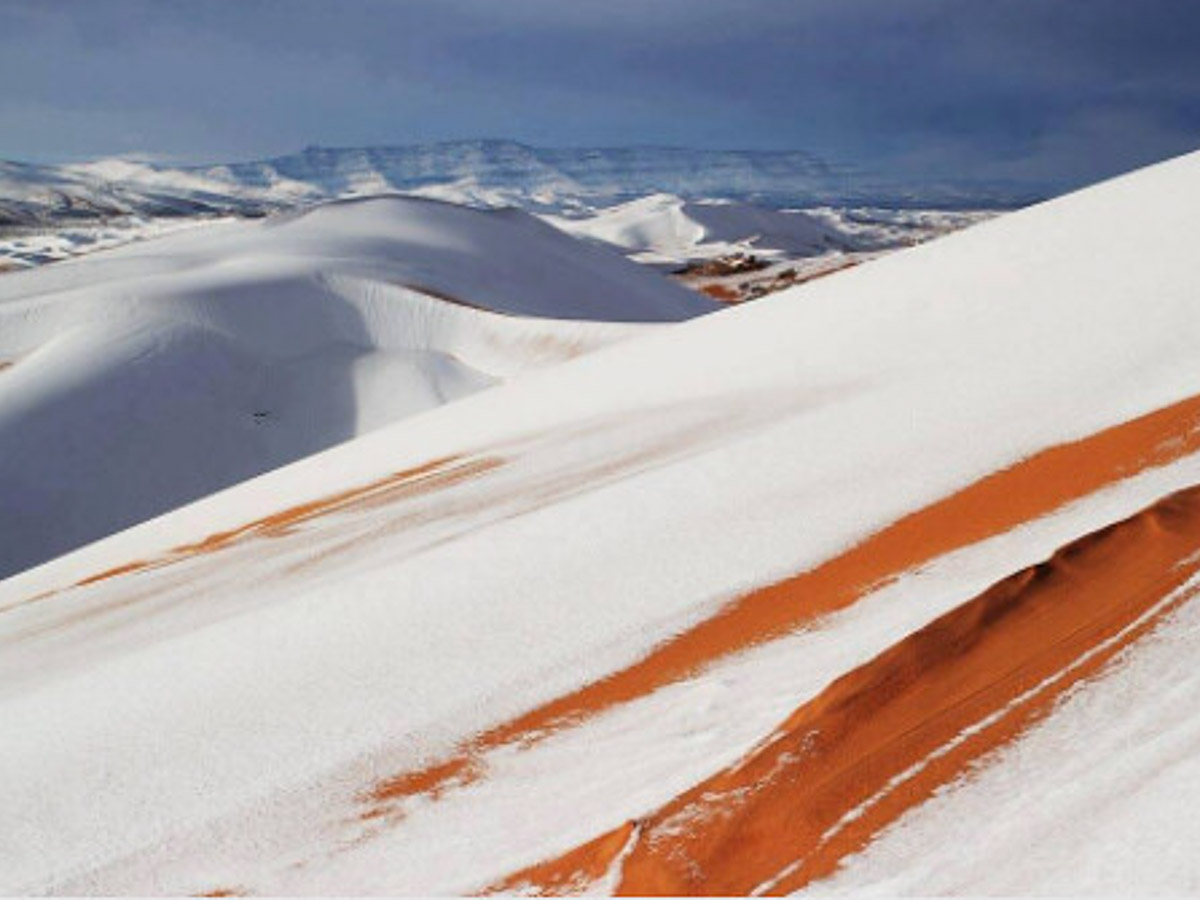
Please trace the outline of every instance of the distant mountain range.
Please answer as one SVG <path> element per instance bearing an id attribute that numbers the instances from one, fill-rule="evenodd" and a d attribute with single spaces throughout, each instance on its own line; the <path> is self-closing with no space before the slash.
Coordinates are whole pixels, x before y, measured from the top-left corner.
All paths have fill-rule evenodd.
<path id="1" fill-rule="evenodd" d="M 127 215 L 166 216 L 221 214 L 257 215 L 332 198 L 398 192 L 439 198 L 480 206 L 517 205 L 542 211 L 567 211 L 607 205 L 662 191 L 685 197 L 724 197 L 774 206 L 851 205 L 965 207 L 1018 206 L 1040 198 L 1044 192 L 1020 185 L 950 182 L 933 185 L 904 183 L 830 163 L 803 151 L 718 151 L 663 147 L 546 149 L 503 140 L 482 140 L 393 147 L 353 148 L 309 147 L 299 153 L 256 161 L 199 166 L 176 167 L 117 158 L 57 166 L 0 161 L 0 225 L 33 226 Z"/>

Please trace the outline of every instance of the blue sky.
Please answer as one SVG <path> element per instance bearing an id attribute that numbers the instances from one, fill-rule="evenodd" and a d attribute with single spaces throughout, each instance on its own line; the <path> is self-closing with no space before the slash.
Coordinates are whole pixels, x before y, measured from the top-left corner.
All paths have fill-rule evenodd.
<path id="1" fill-rule="evenodd" d="M 1195 0 L 530 0 L 102 0 L 0 1 L 0 158 L 57 161 L 113 154 L 142 154 L 183 161 L 245 159 L 288 152 L 309 144 L 348 146 L 502 136 L 547 146 L 662 144 L 724 148 L 807 149 L 839 162 L 915 178 L 972 177 L 1080 184 L 1200 146 L 1200 3 Z"/>

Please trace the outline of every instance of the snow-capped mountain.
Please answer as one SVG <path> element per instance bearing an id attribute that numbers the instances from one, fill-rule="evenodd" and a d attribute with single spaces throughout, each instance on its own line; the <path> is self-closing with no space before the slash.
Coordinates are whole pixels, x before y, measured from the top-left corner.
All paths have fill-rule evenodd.
<path id="1" fill-rule="evenodd" d="M 251 215 L 332 198 L 403 192 L 483 206 L 516 205 L 545 212 L 609 205 L 662 191 L 688 198 L 738 199 L 773 206 L 818 205 L 1016 205 L 1037 197 L 1037 191 L 1000 185 L 927 185 L 919 189 L 832 164 L 805 152 L 715 151 L 662 147 L 587 149 L 545 149 L 509 141 L 489 140 L 378 148 L 308 148 L 299 153 L 259 161 L 180 167 L 117 159 L 58 166 L 0 162 L 0 225 L 32 226 L 124 215 L 148 217 L 227 213 Z"/>
<path id="2" fill-rule="evenodd" d="M 187 173 L 248 188 L 306 185 L 329 196 L 390 190 L 419 191 L 437 188 L 499 193 L 527 202 L 556 206 L 578 201 L 607 204 L 663 191 L 689 198 L 723 198 L 751 200 L 775 206 L 886 201 L 888 206 L 919 201 L 943 205 L 1029 202 L 1038 192 L 1006 185 L 965 184 L 909 185 L 831 162 L 804 151 L 703 150 L 674 147 L 637 146 L 608 148 L 539 148 L 508 140 L 482 140 L 380 148 L 307 148 L 299 153 L 256 162 L 185 169 Z"/>
<path id="3" fill-rule="evenodd" d="M 247 196 L 231 196 L 227 187 L 212 184 L 200 185 L 181 175 L 176 179 L 148 166 L 119 166 L 123 177 L 113 178 L 111 166 L 98 164 L 83 166 L 50 166 L 0 161 L 0 226 L 46 227 L 119 216 L 161 217 L 226 213 L 251 214 L 265 212 L 264 204 Z M 131 167 L 137 170 L 137 177 L 128 178 Z"/>
<path id="4" fill-rule="evenodd" d="M 553 204 L 576 198 L 605 201 L 663 191 L 690 196 L 724 196 L 796 198 L 843 194 L 850 187 L 851 173 L 837 170 L 810 154 L 800 152 L 772 153 L 645 147 L 602 149 L 543 149 L 514 142 L 491 140 L 404 147 L 349 149 L 310 147 L 300 153 L 257 162 L 195 169 L 196 174 L 244 187 L 272 188 L 288 184 L 306 184 L 328 196 L 385 190 L 410 191 L 440 187 L 506 193 L 523 200 Z"/>

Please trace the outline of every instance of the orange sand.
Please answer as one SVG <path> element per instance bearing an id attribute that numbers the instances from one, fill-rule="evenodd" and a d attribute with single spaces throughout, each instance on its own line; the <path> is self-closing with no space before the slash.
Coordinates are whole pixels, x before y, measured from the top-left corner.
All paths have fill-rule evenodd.
<path id="1" fill-rule="evenodd" d="M 480 735 L 459 750 L 459 765 L 482 771 L 482 754 L 506 743 L 529 743 L 544 735 L 688 677 L 721 658 L 791 632 L 824 615 L 846 608 L 882 583 L 945 554 L 1009 530 L 1147 468 L 1168 463 L 1200 449 L 1200 397 L 1194 397 L 1072 443 L 1056 446 L 989 476 L 936 503 L 900 519 L 840 555 L 815 568 L 736 599 L 715 616 L 674 637 L 631 666 L 548 703 Z M 426 782 L 403 773 L 380 782 L 366 797 L 372 817 L 383 811 L 379 808 L 412 793 L 397 786 Z"/>
<path id="2" fill-rule="evenodd" d="M 85 578 L 78 582 L 76 586 L 82 586 L 95 583 L 119 576 L 127 573 L 141 570 L 151 565 L 149 562 L 142 560 L 137 560 L 132 562 L 117 566 Z"/>
<path id="3" fill-rule="evenodd" d="M 482 776 L 482 768 L 476 759 L 469 756 L 459 756 L 418 771 L 402 773 L 377 784 L 374 794 L 379 799 L 425 794 L 437 800 L 449 787 L 471 783 Z M 386 814 L 386 808 L 377 806 L 362 814 L 364 819 L 375 818 Z"/>
<path id="4" fill-rule="evenodd" d="M 1046 562 L 1008 578 L 838 680 L 787 719 L 773 735 L 743 760 L 694 787 L 639 823 L 631 847 L 629 823 L 562 857 L 516 874 L 499 886 L 502 891 L 527 885 L 554 893 L 581 887 L 623 854 L 618 893 L 634 895 L 788 893 L 832 872 L 843 857 L 864 847 L 880 829 L 1048 713 L 1067 688 L 1097 673 L 1120 652 L 1193 594 L 1177 590 L 1200 569 L 1200 486 L 1162 500 L 1144 512 L 1069 545 Z"/>
<path id="5" fill-rule="evenodd" d="M 454 484 L 491 470 L 502 464 L 503 460 L 491 457 L 463 460 L 457 457 L 447 457 L 394 473 L 378 481 L 293 507 L 227 531 L 214 533 L 195 543 L 175 547 L 164 556 L 151 560 L 139 560 L 109 569 L 78 581 L 75 586 L 84 586 L 133 572 L 164 566 L 195 555 L 212 552 L 249 539 L 285 536 L 300 524 L 331 513 L 372 507 L 404 497 L 413 496 Z"/>
<path id="6" fill-rule="evenodd" d="M 738 303 L 742 297 L 737 290 L 719 283 L 715 283 L 701 287 L 701 292 L 716 300 L 727 303 Z"/>

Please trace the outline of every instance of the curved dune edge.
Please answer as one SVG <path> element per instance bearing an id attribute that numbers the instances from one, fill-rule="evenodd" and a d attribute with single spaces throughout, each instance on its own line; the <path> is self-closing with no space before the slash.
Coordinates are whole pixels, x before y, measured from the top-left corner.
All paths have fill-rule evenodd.
<path id="1" fill-rule="evenodd" d="M 825 615 L 844 609 L 887 581 L 943 555 L 1007 531 L 1144 470 L 1163 465 L 1200 450 L 1200 399 L 1198 395 L 1078 441 L 1052 447 L 976 482 L 942 500 L 894 522 L 843 553 L 810 570 L 737 598 L 713 617 L 672 638 L 637 663 L 478 735 L 456 754 L 423 770 L 402 772 L 380 781 L 364 795 L 364 819 L 383 816 L 405 797 L 443 791 L 443 780 L 462 784 L 484 776 L 484 753 L 506 744 L 527 743 L 690 676 L 719 659 L 789 633 Z"/>
<path id="2" fill-rule="evenodd" d="M 291 533 L 297 526 L 328 514 L 363 509 L 437 490 L 485 473 L 504 464 L 504 459 L 494 456 L 470 458 L 451 456 L 433 460 L 411 468 L 398 471 L 368 484 L 304 503 L 252 521 L 233 529 L 212 534 L 195 543 L 175 547 L 161 556 L 146 560 L 136 560 L 87 576 L 68 588 L 43 593 L 20 602 L 30 603 L 45 599 L 72 588 L 83 587 L 138 572 L 165 567 L 195 556 L 214 552 L 253 539 L 279 537 Z"/>
<path id="3" fill-rule="evenodd" d="M 819 696 L 797 709 L 766 741 L 741 761 L 699 784 L 638 823 L 629 823 L 562 857 L 514 874 L 495 889 L 564 893 L 583 888 L 607 874 L 616 894 L 788 894 L 833 871 L 844 857 L 863 848 L 878 831 L 1054 709 L 1055 700 L 1079 681 L 1097 675 L 1115 656 L 1197 592 L 1189 581 L 1200 568 L 1200 485 L 1172 495 L 1131 518 L 1072 543 L 1044 563 L 1011 576 L 831 684 Z"/>

